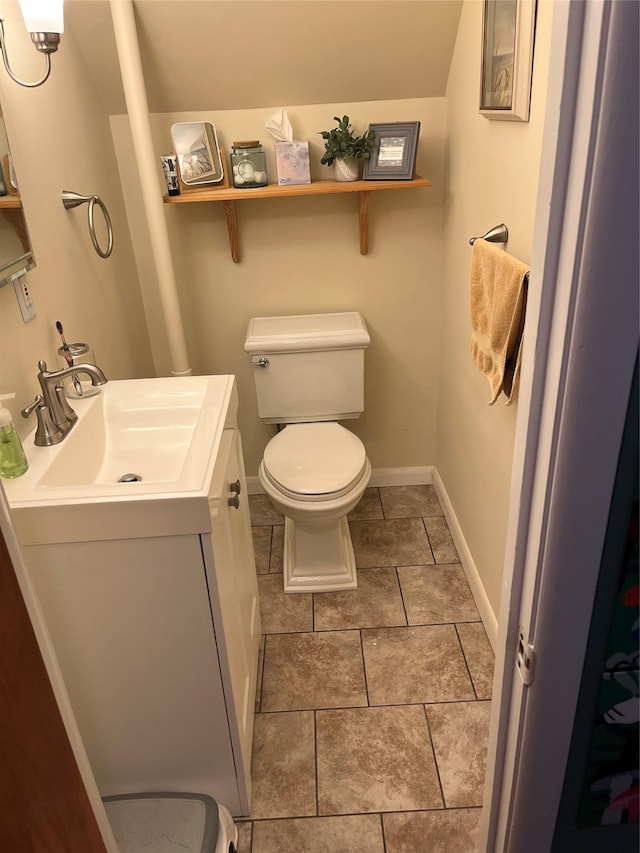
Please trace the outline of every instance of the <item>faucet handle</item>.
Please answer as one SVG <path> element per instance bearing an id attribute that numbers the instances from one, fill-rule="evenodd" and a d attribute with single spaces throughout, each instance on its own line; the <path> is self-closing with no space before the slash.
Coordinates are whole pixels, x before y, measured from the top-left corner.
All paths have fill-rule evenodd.
<path id="1" fill-rule="evenodd" d="M 29 405 L 21 410 L 21 414 L 23 418 L 27 419 L 39 408 L 44 406 L 44 400 L 42 395 L 36 395 L 34 401 Z"/>
<path id="2" fill-rule="evenodd" d="M 42 395 L 37 395 L 32 403 L 28 406 L 21 410 L 21 414 L 25 419 L 30 417 L 35 410 L 37 418 L 37 427 L 34 440 L 35 446 L 50 446 L 59 443 L 63 437 L 63 433 L 53 422 Z"/>

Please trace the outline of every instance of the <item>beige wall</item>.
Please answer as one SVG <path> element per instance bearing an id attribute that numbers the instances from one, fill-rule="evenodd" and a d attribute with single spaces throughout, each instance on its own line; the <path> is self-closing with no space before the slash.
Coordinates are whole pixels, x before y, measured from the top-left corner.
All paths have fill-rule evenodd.
<path id="1" fill-rule="evenodd" d="M 359 255 L 357 201 L 350 195 L 237 202 L 242 262 L 231 261 L 223 208 L 216 204 L 175 205 L 166 211 L 191 365 L 195 373 L 232 373 L 237 376 L 240 396 L 240 419 L 248 475 L 255 475 L 265 445 L 274 430 L 258 421 L 251 368 L 243 347 L 247 323 L 252 316 L 360 309 L 366 320 L 373 340 L 366 354 L 366 412 L 349 426 L 362 437 L 374 468 L 426 466 L 434 464 L 438 318 L 441 281 L 444 115 L 444 98 L 288 107 L 296 137 L 310 140 L 312 178 L 332 177 L 331 171 L 319 163 L 324 148 L 318 132 L 334 125 L 333 114 L 349 114 L 356 129 L 363 132 L 369 122 L 421 120 L 422 125 L 416 171 L 432 180 L 432 188 L 372 193 L 370 255 Z M 266 109 L 154 115 L 152 119 L 157 154 L 171 150 L 170 127 L 175 121 L 210 120 L 215 124 L 221 145 L 228 150 L 233 139 L 259 138 L 267 148 L 270 181 L 276 178 L 271 142 L 263 124 L 276 108 Z M 120 163 L 130 163 L 133 156 L 126 121 L 115 116 L 112 126 Z M 145 276 L 144 228 L 132 220 L 143 285 Z M 137 210 L 135 179 L 123 181 L 128 209 Z M 164 355 L 156 352 L 157 364 Z"/>
<path id="2" fill-rule="evenodd" d="M 37 361 L 41 358 L 54 365 L 59 339 L 54 325 L 57 319 L 63 323 L 68 341 L 83 340 L 92 344 L 100 364 L 111 379 L 154 374 L 146 327 L 108 119 L 71 32 L 63 35 L 63 49 L 53 56 L 53 72 L 43 87 L 28 91 L 10 81 L 2 68 L 0 75 L 0 96 L 37 265 L 28 276 L 38 315 L 25 326 L 11 285 L 0 289 L 0 391 L 17 393 L 10 406 L 22 435 L 34 426 L 19 417 L 19 410 L 31 401 L 39 389 L 36 381 Z M 102 196 L 109 209 L 115 231 L 115 246 L 111 259 L 101 260 L 93 250 L 87 230 L 87 207 L 66 212 L 59 197 L 63 189 Z M 10 58 L 18 75 L 35 80 L 43 71 L 43 56 L 37 55 L 27 36 L 15 3 L 3 3 L 3 12 L 7 12 Z"/>
<path id="3" fill-rule="evenodd" d="M 478 114 L 482 4 L 476 0 L 468 0 L 464 3 L 446 94 L 447 147 L 446 152 L 447 187 L 444 208 L 444 286 L 440 322 L 439 379 L 436 464 L 495 615 L 499 606 L 517 406 L 505 407 L 503 397 L 492 407 L 487 406 L 489 385 L 473 365 L 469 352 L 470 325 L 468 301 L 470 249 L 468 238 L 504 221 L 509 229 L 508 251 L 526 262 L 530 262 L 545 105 L 552 11 L 552 0 L 539 0 L 530 122 L 489 121 Z"/>

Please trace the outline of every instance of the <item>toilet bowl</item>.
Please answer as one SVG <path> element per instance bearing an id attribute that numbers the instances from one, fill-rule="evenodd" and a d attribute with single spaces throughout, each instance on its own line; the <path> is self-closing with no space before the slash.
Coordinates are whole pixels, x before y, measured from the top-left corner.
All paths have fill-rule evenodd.
<path id="1" fill-rule="evenodd" d="M 355 558 L 346 516 L 360 500 L 371 476 L 371 467 L 363 445 L 359 438 L 334 421 L 288 425 L 268 443 L 258 472 L 260 483 L 274 506 L 285 515 L 285 532 L 283 570 L 285 592 L 321 592 L 357 588 Z"/>
<path id="2" fill-rule="evenodd" d="M 253 365 L 259 416 L 266 422 L 276 424 L 282 429 L 267 443 L 258 474 L 263 490 L 285 517 L 285 535 L 283 569 L 285 592 L 319 592 L 352 589 L 357 586 L 357 575 L 347 516 L 361 498 L 371 476 L 371 467 L 362 443 L 356 435 L 341 425 L 339 421 L 360 417 L 364 407 L 364 352 L 370 340 L 363 318 L 358 312 L 252 318 L 244 345 Z"/>

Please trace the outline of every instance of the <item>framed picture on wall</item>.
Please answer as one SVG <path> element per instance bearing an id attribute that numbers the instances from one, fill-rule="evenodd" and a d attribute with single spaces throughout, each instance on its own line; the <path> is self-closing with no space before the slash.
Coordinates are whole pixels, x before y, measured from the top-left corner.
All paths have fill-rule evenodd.
<path id="1" fill-rule="evenodd" d="M 369 157 L 364 163 L 363 180 L 411 180 L 414 176 L 417 148 L 420 126 L 420 121 L 414 122 L 369 124 L 369 129 L 375 132 L 374 145 Z"/>
<path id="2" fill-rule="evenodd" d="M 486 119 L 520 121 L 528 121 L 529 117 L 536 7 L 536 0 L 484 0 L 482 39 L 482 60 L 479 111 Z"/>

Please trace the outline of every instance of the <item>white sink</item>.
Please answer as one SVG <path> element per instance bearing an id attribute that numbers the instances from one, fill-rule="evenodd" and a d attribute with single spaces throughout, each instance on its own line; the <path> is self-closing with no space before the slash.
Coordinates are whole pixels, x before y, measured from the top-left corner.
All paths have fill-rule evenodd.
<path id="1" fill-rule="evenodd" d="M 76 517 L 76 523 L 86 523 L 88 507 L 100 504 L 103 516 L 109 504 L 169 500 L 172 496 L 201 495 L 209 481 L 224 427 L 230 400 L 235 391 L 234 377 L 221 375 L 109 381 L 97 396 L 70 401 L 78 416 L 78 421 L 62 442 L 51 447 L 35 447 L 32 434 L 23 441 L 30 468 L 22 477 L 4 481 L 5 489 L 14 517 L 24 520 L 25 511 L 35 508 L 85 507 L 85 511 Z M 31 514 L 30 526 L 34 531 L 44 516 Z M 132 474 L 140 478 L 134 482 L 120 482 L 120 478 Z M 56 519 L 47 514 L 46 521 L 55 527 Z M 63 526 L 67 528 L 68 512 Z"/>
<path id="2" fill-rule="evenodd" d="M 100 396 L 91 403 L 39 480 L 40 488 L 114 485 L 126 474 L 135 473 L 143 483 L 174 483 L 179 479 L 195 433 L 207 389 L 204 382 L 197 380 L 182 382 L 168 379 L 142 382 L 108 382 Z"/>

